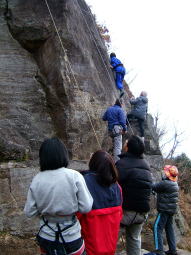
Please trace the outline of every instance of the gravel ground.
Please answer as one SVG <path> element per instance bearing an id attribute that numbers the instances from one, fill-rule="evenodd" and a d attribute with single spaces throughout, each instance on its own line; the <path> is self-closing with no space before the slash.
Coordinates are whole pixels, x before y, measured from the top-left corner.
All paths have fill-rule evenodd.
<path id="1" fill-rule="evenodd" d="M 178 249 L 178 255 L 191 255 L 191 252 L 183 250 Z M 120 251 L 122 252 L 118 252 L 114 255 L 126 255 L 126 252 L 124 251 Z M 148 253 L 148 251 L 142 249 L 142 254 Z"/>

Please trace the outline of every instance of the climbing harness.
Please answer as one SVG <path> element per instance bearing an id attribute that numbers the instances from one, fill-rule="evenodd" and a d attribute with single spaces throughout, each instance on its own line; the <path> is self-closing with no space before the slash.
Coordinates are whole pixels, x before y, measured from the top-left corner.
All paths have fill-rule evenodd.
<path id="1" fill-rule="evenodd" d="M 44 251 L 46 255 L 46 253 L 44 250 L 43 246 L 47 246 L 45 244 L 43 245 L 42 237 L 40 235 L 41 230 L 46 226 L 55 233 L 55 240 L 50 242 L 52 242 L 52 247 L 51 251 L 49 251 L 51 254 L 52 255 L 60 254 L 61 251 L 63 255 L 67 255 L 67 249 L 66 245 L 67 245 L 63 237 L 62 232 L 63 232 L 75 225 L 77 221 L 75 215 L 72 216 L 71 217 L 72 223 L 61 229 L 61 225 L 60 227 L 61 222 L 59 223 L 55 223 L 57 230 L 56 230 L 52 227 L 48 224 L 50 224 L 49 220 L 42 216 L 43 223 L 44 223 L 40 228 L 36 236 L 36 240 L 42 251 L 42 252 Z M 71 253 L 75 255 L 79 255 L 83 252 L 85 245 L 84 247 L 84 243 L 82 240 L 82 244 L 79 250 L 75 252 L 73 252 Z M 60 241 L 61 239 L 61 243 Z"/>
<path id="2" fill-rule="evenodd" d="M 113 129 L 111 130 L 113 131 L 109 131 L 109 136 L 112 138 L 118 137 L 118 136 L 122 135 L 122 126 L 118 125 L 114 125 Z"/>

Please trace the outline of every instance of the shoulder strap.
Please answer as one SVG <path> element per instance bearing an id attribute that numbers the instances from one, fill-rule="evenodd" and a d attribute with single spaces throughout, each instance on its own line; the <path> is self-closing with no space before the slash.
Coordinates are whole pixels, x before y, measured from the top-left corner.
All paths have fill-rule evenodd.
<path id="1" fill-rule="evenodd" d="M 122 189 L 118 182 L 117 183 L 117 184 L 120 190 L 121 200 L 121 206 L 123 202 Z"/>

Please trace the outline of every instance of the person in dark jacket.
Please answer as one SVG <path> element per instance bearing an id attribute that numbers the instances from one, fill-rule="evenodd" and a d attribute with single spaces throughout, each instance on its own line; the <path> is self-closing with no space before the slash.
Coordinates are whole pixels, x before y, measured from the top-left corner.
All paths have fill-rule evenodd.
<path id="1" fill-rule="evenodd" d="M 154 233 L 155 249 L 156 249 L 155 254 L 157 254 L 164 255 L 165 253 L 163 247 L 163 230 L 165 229 L 169 251 L 166 252 L 166 254 L 171 255 L 175 255 L 177 254 L 176 249 L 176 244 L 175 235 L 173 227 L 173 217 L 177 210 L 178 197 L 179 189 L 177 182 L 178 170 L 175 166 L 167 165 L 164 167 L 165 177 L 161 182 L 154 184 L 152 188 L 157 194 L 157 208 L 158 214 L 156 220 L 155 219 L 154 230 L 153 228 Z"/>
<path id="2" fill-rule="evenodd" d="M 141 138 L 137 136 L 133 135 L 126 142 L 124 146 L 124 153 L 119 156 L 120 160 L 116 162 L 116 166 L 118 170 L 119 176 L 119 184 L 122 186 L 123 202 L 122 206 L 124 215 L 121 224 L 125 225 L 126 231 L 126 247 L 128 255 L 141 255 L 141 232 L 143 224 L 145 220 L 150 209 L 150 205 L 149 204 L 151 195 L 152 181 L 152 177 L 149 165 L 145 159 L 143 159 L 143 155 L 145 148 L 144 144 Z"/>
<path id="3" fill-rule="evenodd" d="M 115 162 L 120 159 L 119 158 L 118 155 L 121 154 L 122 146 L 122 133 L 126 133 L 127 129 L 126 122 L 126 118 L 125 113 L 122 108 L 122 101 L 118 99 L 117 99 L 114 105 L 108 108 L 104 114 L 102 118 L 104 121 L 108 121 L 108 129 L 110 137 L 112 137 L 113 141 L 113 154 Z"/>
<path id="4" fill-rule="evenodd" d="M 139 97 L 135 99 L 134 97 L 130 99 L 130 103 L 133 107 L 132 111 L 127 115 L 127 123 L 133 118 L 137 119 L 138 121 L 140 132 L 140 136 L 143 137 L 144 137 L 144 122 L 146 118 L 147 110 L 148 106 L 148 102 L 147 93 L 144 91 L 142 91 Z"/>
<path id="5" fill-rule="evenodd" d="M 111 67 L 115 73 L 115 80 L 117 88 L 118 89 L 120 90 L 120 96 L 121 98 L 124 94 L 123 87 L 123 82 L 126 71 L 123 65 L 119 59 L 115 57 L 117 56 L 116 55 L 115 53 L 111 53 L 110 56 L 110 61 Z"/>
<path id="6" fill-rule="evenodd" d="M 121 189 L 117 181 L 118 176 L 116 167 L 114 162 L 110 154 L 102 150 L 99 150 L 92 155 L 89 164 L 89 171 L 83 171 L 85 181 L 90 192 L 93 198 L 93 203 L 92 210 L 88 213 L 80 216 L 80 221 L 82 228 L 82 235 L 85 241 L 87 255 L 114 255 L 115 253 L 118 236 L 119 229 L 122 216 L 122 198 Z"/>

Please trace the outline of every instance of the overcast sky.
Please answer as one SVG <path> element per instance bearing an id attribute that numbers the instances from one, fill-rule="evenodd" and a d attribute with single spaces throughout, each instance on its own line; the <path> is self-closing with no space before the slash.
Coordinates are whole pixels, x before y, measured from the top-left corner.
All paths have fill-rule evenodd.
<path id="1" fill-rule="evenodd" d="M 132 70 L 124 77 L 128 83 L 137 73 L 138 75 L 134 82 L 130 86 L 131 90 L 137 97 L 143 89 L 148 92 L 149 104 L 149 112 L 154 115 L 159 111 L 161 126 L 166 126 L 170 138 L 175 126 L 179 132 L 185 132 L 181 137 L 182 142 L 180 147 L 177 150 L 178 153 L 185 152 L 191 159 L 191 99 L 190 95 L 191 87 L 191 35 L 190 31 L 191 27 L 191 17 L 190 13 L 191 7 L 191 0 L 94 0 L 85 0 L 90 5 L 92 10 L 96 15 L 98 22 L 107 26 L 112 42 L 112 47 L 109 52 L 114 51 L 119 59 L 123 62 L 127 70 Z"/>

